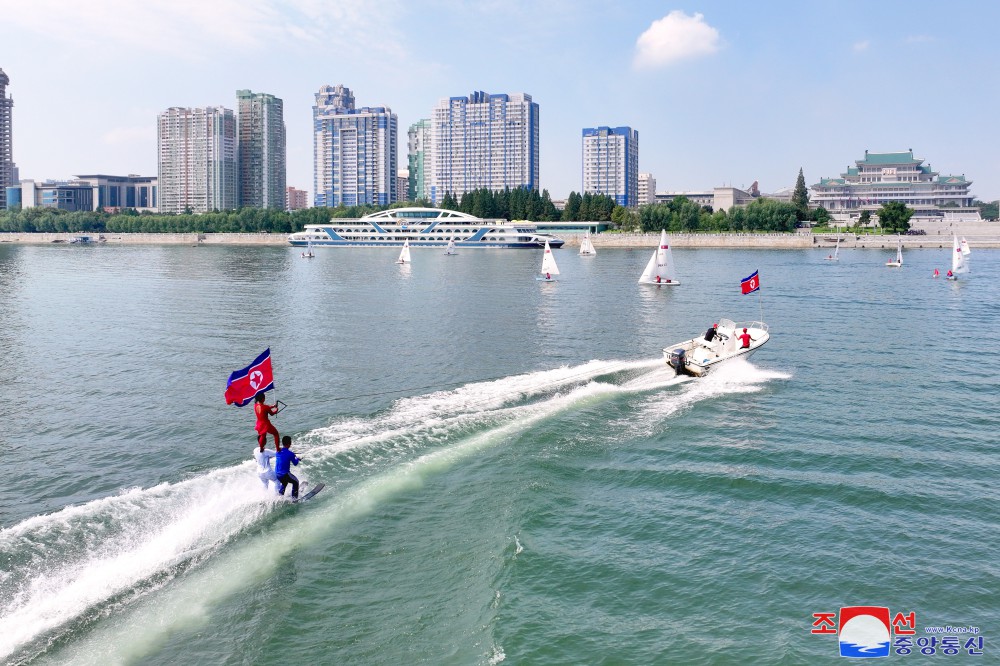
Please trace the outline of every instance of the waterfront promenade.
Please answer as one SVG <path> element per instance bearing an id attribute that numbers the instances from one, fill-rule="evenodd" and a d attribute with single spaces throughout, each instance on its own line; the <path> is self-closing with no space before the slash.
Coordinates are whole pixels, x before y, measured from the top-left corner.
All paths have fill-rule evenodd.
<path id="1" fill-rule="evenodd" d="M 216 234 L 178 233 L 36 233 L 0 232 L 0 243 L 34 244 L 69 243 L 80 237 L 90 238 L 89 244 L 126 245 L 160 244 L 169 245 L 287 245 L 287 235 L 283 233 L 220 233 Z M 744 233 L 722 234 L 700 233 L 678 233 L 669 235 L 671 246 L 677 248 L 787 249 L 833 248 L 837 238 L 835 233 L 816 234 L 806 231 L 794 233 Z M 903 246 L 909 249 L 950 247 L 953 233 L 964 236 L 972 247 L 985 248 L 1000 248 L 1000 222 L 982 222 L 925 229 L 926 235 L 905 235 L 901 237 Z M 655 247 L 659 238 L 659 233 L 602 233 L 591 237 L 596 248 L 644 248 Z M 896 235 L 859 235 L 844 233 L 840 235 L 842 248 L 877 249 L 895 247 Z M 566 241 L 566 247 L 578 247 L 582 238 L 582 233 L 557 234 Z"/>

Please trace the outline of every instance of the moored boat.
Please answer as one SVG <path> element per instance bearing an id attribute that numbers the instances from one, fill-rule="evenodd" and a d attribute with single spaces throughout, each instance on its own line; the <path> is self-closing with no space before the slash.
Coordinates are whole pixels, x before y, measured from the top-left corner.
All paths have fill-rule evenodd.
<path id="1" fill-rule="evenodd" d="M 547 241 L 553 249 L 564 245 L 564 240 L 538 231 L 532 222 L 479 218 L 460 212 L 436 208 L 406 207 L 381 211 L 354 219 L 334 218 L 325 224 L 309 224 L 301 231 L 288 235 L 288 242 L 294 246 L 304 246 L 311 242 L 316 247 L 401 247 L 405 243 L 412 247 L 447 247 L 452 239 L 457 248 L 542 248 Z"/>
<path id="2" fill-rule="evenodd" d="M 678 373 L 699 377 L 704 376 L 713 368 L 727 361 L 741 357 L 749 357 L 769 340 L 769 329 L 765 323 L 757 321 L 738 323 L 728 319 L 720 319 L 718 323 L 709 330 L 713 335 L 706 334 L 668 346 L 663 349 L 664 361 Z M 745 333 L 749 335 L 749 346 L 743 347 L 739 336 Z"/>

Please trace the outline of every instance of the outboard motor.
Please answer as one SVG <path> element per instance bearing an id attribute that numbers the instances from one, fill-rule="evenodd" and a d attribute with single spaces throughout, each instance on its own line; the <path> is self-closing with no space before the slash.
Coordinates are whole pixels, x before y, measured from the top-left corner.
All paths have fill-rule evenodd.
<path id="1" fill-rule="evenodd" d="M 667 364 L 675 369 L 677 375 L 683 374 L 686 366 L 686 351 L 682 348 L 677 348 L 672 351 Z"/>

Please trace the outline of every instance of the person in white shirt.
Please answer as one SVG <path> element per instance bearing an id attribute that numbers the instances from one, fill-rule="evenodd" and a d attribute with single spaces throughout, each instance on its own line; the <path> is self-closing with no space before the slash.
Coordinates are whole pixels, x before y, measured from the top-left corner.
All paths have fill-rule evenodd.
<path id="1" fill-rule="evenodd" d="M 274 470 L 271 461 L 276 457 L 276 452 L 271 450 L 266 450 L 262 441 L 258 447 L 254 449 L 253 456 L 258 466 L 258 475 L 266 490 L 269 486 L 269 482 L 273 482 L 275 491 L 277 493 L 278 485 Z"/>

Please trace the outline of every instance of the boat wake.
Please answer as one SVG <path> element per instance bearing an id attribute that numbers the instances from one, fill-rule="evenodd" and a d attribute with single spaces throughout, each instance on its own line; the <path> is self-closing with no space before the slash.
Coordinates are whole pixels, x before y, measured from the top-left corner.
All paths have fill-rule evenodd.
<path id="1" fill-rule="evenodd" d="M 648 394 L 635 402 L 647 421 L 664 418 L 699 401 L 724 393 L 757 391 L 765 381 L 786 376 L 736 361 L 700 380 L 678 377 L 658 359 L 639 361 L 593 361 L 577 366 L 529 373 L 398 400 L 388 411 L 369 418 L 350 418 L 299 436 L 297 449 L 307 461 L 299 478 L 320 477 L 334 488 L 307 511 L 295 512 L 260 486 L 251 461 L 210 471 L 197 478 L 138 489 L 29 519 L 0 531 L 0 561 L 8 563 L 0 573 L 0 661 L 26 662 L 62 649 L 74 663 L 111 663 L 141 659 L 179 628 L 196 626 L 209 606 L 273 574 L 284 557 L 362 515 L 404 490 L 422 485 L 424 478 L 455 466 L 479 452 L 511 441 L 546 419 L 623 395 Z M 113 614 L 115 622 L 100 622 Z"/>

